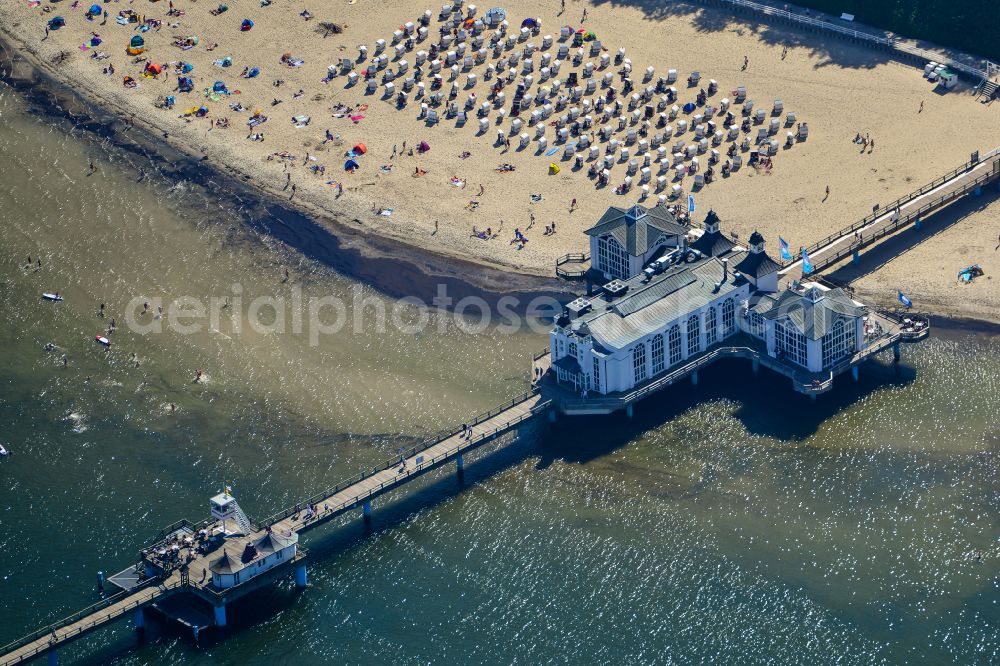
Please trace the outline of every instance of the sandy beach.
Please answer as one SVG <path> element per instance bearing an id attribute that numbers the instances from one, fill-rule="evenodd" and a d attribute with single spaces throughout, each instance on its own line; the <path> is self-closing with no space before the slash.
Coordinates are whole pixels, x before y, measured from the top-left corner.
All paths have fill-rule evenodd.
<path id="1" fill-rule="evenodd" d="M 626 176 L 627 160 L 612 167 L 608 187 L 594 187 L 589 158 L 577 169 L 572 159 L 538 153 L 535 130 L 521 114 L 531 143 L 522 151 L 515 131 L 509 150 L 497 142 L 497 128 L 511 135 L 511 120 L 490 113 L 488 130 L 481 132 L 474 112 L 460 128 L 453 117 L 428 126 L 412 91 L 404 108 L 382 86 L 384 71 L 399 69 L 391 44 L 394 32 L 432 9 L 428 38 L 401 55 L 413 71 L 416 51 L 428 49 L 439 33 L 438 6 L 396 0 L 339 2 L 319 7 L 304 0 L 232 1 L 223 13 L 209 0 L 169 2 L 108 3 L 109 18 L 85 19 L 90 3 L 38 5 L 21 0 L 0 6 L 0 26 L 29 59 L 99 103 L 208 162 L 303 208 L 321 224 L 342 225 L 450 256 L 528 274 L 551 276 L 556 257 L 586 249 L 584 231 L 611 205 L 624 206 L 640 200 L 639 174 L 627 194 L 614 193 Z M 718 80 L 718 91 L 706 101 L 713 107 L 740 85 L 767 112 L 777 99 L 809 129 L 808 139 L 776 152 L 770 171 L 745 167 L 713 181 L 695 193 L 697 221 L 712 207 L 722 216 L 724 229 L 744 237 L 759 228 L 775 255 L 778 234 L 794 247 L 810 243 L 866 215 L 875 203 L 890 201 L 964 162 L 973 150 L 990 150 L 997 142 L 996 109 L 976 103 L 964 87 L 938 95 L 917 68 L 885 60 L 885 56 L 847 43 L 760 24 L 748 25 L 716 11 L 679 4 L 652 16 L 639 7 L 569 1 L 562 16 L 559 1 L 527 2 L 516 0 L 504 4 L 513 35 L 526 17 L 542 21 L 538 34 L 501 51 L 501 59 L 553 34 L 553 46 L 534 53 L 534 93 L 539 87 L 541 54 L 556 56 L 561 25 L 593 31 L 613 63 L 604 70 L 586 42 L 579 65 L 567 58 L 558 75 L 563 80 L 594 62 L 597 80 L 612 71 L 618 100 L 623 98 L 615 55 L 625 46 L 636 89 L 642 91 L 645 68 L 654 67 L 653 84 L 670 69 L 678 70 L 678 106 L 692 101 L 710 79 Z M 970 299 L 956 307 L 952 274 L 992 251 L 997 237 L 996 210 L 985 209 L 863 279 L 859 288 L 881 299 L 899 289 L 948 313 L 967 313 L 998 300 L 991 281 L 981 280 L 956 297 Z M 499 62 L 490 48 L 484 61 L 457 75 L 456 102 L 460 110 L 471 92 L 484 103 L 496 78 L 485 82 L 487 65 Z M 387 68 L 376 73 L 377 92 L 368 95 L 361 71 L 373 63 L 357 63 L 360 44 L 373 56 L 378 38 L 386 40 Z M 329 80 L 328 66 L 351 58 L 360 80 L 352 86 L 343 72 Z M 116 23 L 118 12 L 130 10 L 161 23 L 139 33 L 140 23 Z M 359 143 L 367 148 L 354 173 L 344 172 L 345 153 Z M 191 64 L 192 92 L 177 93 L 179 64 Z M 556 111 L 543 125 L 549 146 L 557 146 Z M 142 36 L 147 50 L 136 57 L 125 53 L 132 36 Z M 45 33 L 46 22 L 58 14 L 66 19 L 65 27 Z M 631 122 L 618 132 L 617 116 L 610 118 L 616 140 L 625 141 Z M 876 140 L 867 151 L 852 141 L 859 132 Z M 687 88 L 684 81 L 693 70 L 701 72 L 701 84 Z M 257 109 L 268 121 L 249 129 L 247 121 Z M 197 36 L 198 44 L 184 51 L 173 42 Z M 445 102 L 452 87 L 447 66 L 442 69 Z M 163 68 L 155 79 L 142 75 L 150 62 Z M 646 204 L 656 203 L 656 165 Z M 694 188 L 690 174 L 679 181 L 685 195 Z M 205 95 L 220 80 L 230 93 Z M 177 100 L 170 110 L 157 103 L 170 94 Z M 203 118 L 185 111 L 203 106 L 209 110 Z M 492 231 L 488 241 L 474 235 L 472 229 Z M 512 244 L 516 227 L 529 241 Z M 695 140 L 692 131 L 666 141 Z M 431 95 L 429 60 L 422 68 Z M 467 88 L 467 74 L 478 74 L 476 85 Z M 253 79 L 240 76 L 253 67 L 260 71 Z M 96 32 L 102 43 L 83 48 Z M 784 145 L 785 122 L 774 138 Z M 244 18 L 254 21 L 251 30 L 240 30 Z M 501 163 L 513 166 L 513 172 L 498 173 Z M 430 150 L 409 152 L 423 141 Z M 596 142 L 602 158 L 608 144 Z M 975 225 L 976 243 L 966 232 Z M 556 234 L 542 233 L 555 222 Z M 595 112 L 595 130 L 604 124 Z"/>

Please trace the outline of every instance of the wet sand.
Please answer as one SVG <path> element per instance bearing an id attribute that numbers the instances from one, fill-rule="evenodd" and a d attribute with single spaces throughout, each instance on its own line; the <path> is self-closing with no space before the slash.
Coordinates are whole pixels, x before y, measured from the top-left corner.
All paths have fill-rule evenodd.
<path id="1" fill-rule="evenodd" d="M 390 38 L 393 29 L 419 15 L 424 6 L 398 1 L 381 2 L 374 17 L 370 1 L 314 10 L 311 22 L 299 15 L 309 4 L 297 0 L 261 9 L 256 2 L 237 5 L 219 17 L 208 15 L 214 4 L 176 1 L 186 15 L 166 20 L 164 2 L 141 9 L 165 20 L 162 30 L 145 33 L 152 61 L 167 65 L 182 60 L 194 63 L 195 92 L 179 96 L 175 110 L 155 109 L 154 100 L 173 91 L 177 77 L 142 78 L 142 65 L 125 55 L 124 48 L 135 27 L 84 21 L 82 11 L 61 7 L 70 24 L 42 41 L 44 20 L 52 15 L 18 4 L 0 9 L 0 24 L 20 42 L 23 55 L 103 106 L 148 126 L 183 150 L 277 197 L 287 198 L 285 167 L 266 155 L 286 150 L 299 158 L 288 170 L 297 189 L 292 203 L 340 233 L 349 228 L 361 245 L 376 246 L 389 239 L 467 262 L 536 275 L 550 275 L 556 256 L 585 249 L 584 230 L 610 205 L 628 205 L 638 194 L 615 196 L 610 187 L 600 189 L 565 161 L 558 176 L 546 176 L 550 159 L 530 150 L 500 152 L 493 128 L 477 137 L 473 121 L 458 129 L 451 120 L 429 128 L 417 118 L 417 102 L 400 111 L 380 94 L 366 96 L 361 85 L 345 88 L 342 76 L 321 84 L 329 64 L 357 54 L 356 46 Z M 976 103 L 962 90 L 936 95 L 917 68 L 884 60 L 886 55 L 820 36 L 744 22 L 701 7 L 646 15 L 638 7 L 591 6 L 584 27 L 595 31 L 612 54 L 625 45 L 638 81 L 648 63 L 661 75 L 670 66 L 681 73 L 680 102 L 692 101 L 694 91 L 683 88 L 683 77 L 693 69 L 720 82 L 720 97 L 741 83 L 764 109 L 776 98 L 810 125 L 810 139 L 778 154 L 769 175 L 745 168 L 728 179 L 718 179 L 696 195 L 700 213 L 711 206 L 721 214 L 726 229 L 744 237 L 757 228 L 769 239 L 773 254 L 778 234 L 794 246 L 805 245 L 864 216 L 875 202 L 893 199 L 963 162 L 972 150 L 992 148 L 995 141 L 984 129 L 995 125 L 995 110 Z M 577 26 L 584 3 L 571 2 L 564 17 L 557 16 L 558 3 L 506 2 L 512 26 L 531 14 L 543 20 L 542 34 L 556 34 L 563 22 Z M 976 310 L 978 301 L 959 307 L 951 301 L 950 279 L 936 278 L 912 284 L 911 298 L 941 305 L 944 312 Z M 182 109 L 205 102 L 201 91 L 218 79 L 242 93 L 211 103 L 208 119 L 179 118 Z M 903 256 L 876 273 L 883 298 L 920 269 Z M 268 114 L 264 142 L 247 141 L 246 117 L 227 108 L 235 97 L 244 106 Z M 360 141 L 369 148 L 356 175 L 344 175 L 342 152 Z M 95 62 L 77 47 L 93 31 L 101 32 L 109 59 Z M 937 271 L 947 278 L 960 245 L 947 246 L 935 241 Z M 368 106 L 358 124 L 330 116 L 333 103 Z M 431 151 L 420 157 L 391 157 L 404 140 L 430 142 Z M 531 213 L 537 219 L 523 250 L 507 242 L 515 227 L 527 229 Z M 469 237 L 471 226 L 497 228 L 503 219 L 503 231 L 491 242 Z M 170 45 L 172 36 L 198 34 L 199 46 L 185 52 Z M 870 134 L 878 143 L 873 151 L 862 151 L 851 141 L 857 132 Z M 453 268 L 457 280 L 480 277 L 481 269 L 441 262 Z M 345 26 L 343 34 L 323 35 L 316 31 L 323 20 Z M 284 52 L 305 60 L 301 67 L 288 68 L 278 61 Z M 231 128 L 208 131 L 212 119 L 229 116 Z M 309 126 L 296 129 L 289 119 L 301 113 L 313 118 Z M 256 79 L 240 79 L 239 72 L 252 65 L 263 71 Z M 322 145 L 325 129 L 341 136 L 336 146 Z M 395 208 L 391 218 L 372 215 L 371 206 Z M 126 73 L 140 82 L 137 89 L 123 88 L 120 80 Z M 256 21 L 252 31 L 240 32 L 238 26 L 244 15 Z M 501 176 L 493 169 L 507 161 L 518 170 Z M 546 237 L 537 231 L 555 221 L 559 233 Z M 232 56 L 231 68 L 214 67 L 212 60 Z M 338 199 L 330 181 L 343 182 L 346 194 Z M 325 176 L 312 175 L 307 166 L 326 166 Z M 58 66 L 51 61 L 62 50 L 71 55 Z M 451 175 L 466 181 L 465 190 L 451 185 Z M 115 77 L 101 74 L 107 63 L 115 64 Z M 428 172 L 423 178 L 410 177 L 417 165 Z M 616 166 L 611 182 L 617 184 L 625 172 Z M 529 193 L 542 193 L 544 201 L 532 205 Z M 569 202 L 576 197 L 578 209 L 569 214 Z M 473 212 L 466 208 L 473 199 L 481 205 Z M 473 89 L 485 98 L 484 83 Z M 433 35 L 439 25 L 434 8 Z M 487 194 L 476 197 L 481 182 Z M 741 72 L 745 54 L 750 65 Z"/>

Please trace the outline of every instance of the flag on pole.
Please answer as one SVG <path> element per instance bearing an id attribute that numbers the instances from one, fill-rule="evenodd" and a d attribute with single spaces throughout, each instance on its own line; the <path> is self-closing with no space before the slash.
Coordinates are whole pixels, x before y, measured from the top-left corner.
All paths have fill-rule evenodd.
<path id="1" fill-rule="evenodd" d="M 782 260 L 787 261 L 792 259 L 788 243 L 784 239 L 779 236 L 780 256 Z"/>
<path id="2" fill-rule="evenodd" d="M 803 274 L 808 274 L 812 272 L 813 268 L 811 261 L 804 247 L 802 250 L 802 270 Z"/>
<path id="3" fill-rule="evenodd" d="M 900 291 L 898 291 L 898 300 L 907 308 L 911 308 L 913 304 L 911 299 L 906 296 Z"/>
<path id="4" fill-rule="evenodd" d="M 695 201 L 693 195 L 689 194 L 688 197 L 688 213 L 695 213 Z"/>

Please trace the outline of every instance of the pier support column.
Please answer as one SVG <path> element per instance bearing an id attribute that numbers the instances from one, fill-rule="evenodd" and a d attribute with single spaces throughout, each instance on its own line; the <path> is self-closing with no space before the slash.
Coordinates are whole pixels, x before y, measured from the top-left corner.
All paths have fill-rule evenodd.
<path id="1" fill-rule="evenodd" d="M 982 193 L 982 189 L 981 185 L 977 185 L 974 189 L 974 195 L 977 196 L 981 196 Z"/>
<path id="2" fill-rule="evenodd" d="M 57 666 L 58 662 L 58 656 L 57 651 L 53 650 L 48 653 L 48 662 L 49 666 Z"/>
<path id="3" fill-rule="evenodd" d="M 859 381 L 859 367 L 854 365 L 851 369 L 852 378 L 853 378 L 855 382 Z"/>
<path id="4" fill-rule="evenodd" d="M 364 502 L 362 508 L 364 522 L 368 524 L 371 520 L 372 511 L 371 500 Z"/>
<path id="5" fill-rule="evenodd" d="M 105 575 L 103 571 L 97 571 L 97 587 L 99 592 L 103 594 L 104 590 Z"/>
<path id="6" fill-rule="evenodd" d="M 215 625 L 219 627 L 225 627 L 227 623 L 226 607 L 224 603 L 214 606 L 214 615 Z"/>
<path id="7" fill-rule="evenodd" d="M 626 405 L 626 415 L 628 418 L 632 418 L 634 413 L 634 407 L 632 403 L 630 403 Z"/>
<path id="8" fill-rule="evenodd" d="M 555 408 L 549 410 L 548 415 L 548 419 L 550 423 L 555 423 L 557 420 L 557 412 Z"/>
<path id="9" fill-rule="evenodd" d="M 755 358 L 752 359 L 752 371 L 755 376 L 759 373 L 759 359 L 755 357 Z"/>
<path id="10" fill-rule="evenodd" d="M 307 568 L 305 562 L 301 562 L 296 566 L 295 573 L 295 583 L 297 588 L 302 589 L 307 588 Z"/>
<path id="11" fill-rule="evenodd" d="M 456 466 L 457 472 L 461 474 L 465 470 L 464 462 L 464 458 L 462 454 L 459 454 L 456 458 Z"/>
<path id="12" fill-rule="evenodd" d="M 859 250 L 854 250 L 852 257 L 852 263 L 855 264 L 859 264 L 860 262 L 860 254 Z"/>
<path id="13" fill-rule="evenodd" d="M 145 617 L 143 608 L 137 608 L 134 613 L 134 626 L 136 631 L 140 633 L 144 631 L 145 627 Z"/>
<path id="14" fill-rule="evenodd" d="M 897 342 L 893 344 L 893 352 L 894 362 L 898 363 L 901 358 L 901 351 L 900 344 L 901 343 Z"/>
<path id="15" fill-rule="evenodd" d="M 144 565 L 144 572 L 147 578 L 151 578 L 155 576 L 155 571 L 150 563 L 146 562 Z"/>
<path id="16" fill-rule="evenodd" d="M 914 228 L 918 231 L 921 227 L 921 219 L 919 216 L 915 218 L 914 224 Z"/>
<path id="17" fill-rule="evenodd" d="M 817 394 L 815 393 L 811 393 L 810 395 L 811 401 L 815 402 L 817 399 Z"/>
<path id="18" fill-rule="evenodd" d="M 698 383 L 698 371 L 696 370 L 691 373 L 691 384 L 696 386 Z"/>

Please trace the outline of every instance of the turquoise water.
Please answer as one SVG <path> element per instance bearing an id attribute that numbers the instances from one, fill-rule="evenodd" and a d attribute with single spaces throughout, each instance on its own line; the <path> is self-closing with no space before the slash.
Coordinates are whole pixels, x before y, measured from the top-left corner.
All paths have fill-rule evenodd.
<path id="1" fill-rule="evenodd" d="M 310 588 L 299 594 L 288 582 L 232 605 L 229 629 L 195 642 L 177 626 L 153 619 L 141 645 L 125 622 L 61 651 L 62 663 L 183 664 L 612 664 L 767 663 L 794 664 L 987 664 L 1000 662 L 999 479 L 1000 345 L 996 339 L 954 333 L 905 350 L 902 367 L 873 363 L 814 404 L 790 392 L 786 381 L 734 362 L 705 372 L 697 389 L 678 387 L 639 407 L 634 418 L 580 419 L 530 427 L 512 444 L 475 455 L 461 484 L 446 470 L 377 503 L 370 531 L 356 516 L 308 535 Z M 395 450 L 524 390 L 531 351 L 546 344 L 538 333 L 470 335 L 446 319 L 442 333 L 410 334 L 349 326 L 312 347 L 306 333 L 233 332 L 234 314 L 224 314 L 217 330 L 140 336 L 120 326 L 107 352 L 92 341 L 109 323 L 95 314 L 102 301 L 120 322 L 131 297 L 232 296 L 238 283 L 244 295 L 352 295 L 355 283 L 243 229 L 239 218 L 195 184 L 136 176 L 153 165 L 38 113 L 8 91 L 0 92 L 0 277 L 0 437 L 15 453 L 0 466 L 0 644 L 97 600 L 95 572 L 126 568 L 144 542 L 172 520 L 205 516 L 208 497 L 228 482 L 251 516 L 266 515 L 393 454 Z M 43 304 L 37 294 L 58 289 L 67 300 Z M 28 254 L 43 261 L 41 270 L 25 267 Z M 91 158 L 99 173 L 85 175 Z"/>

